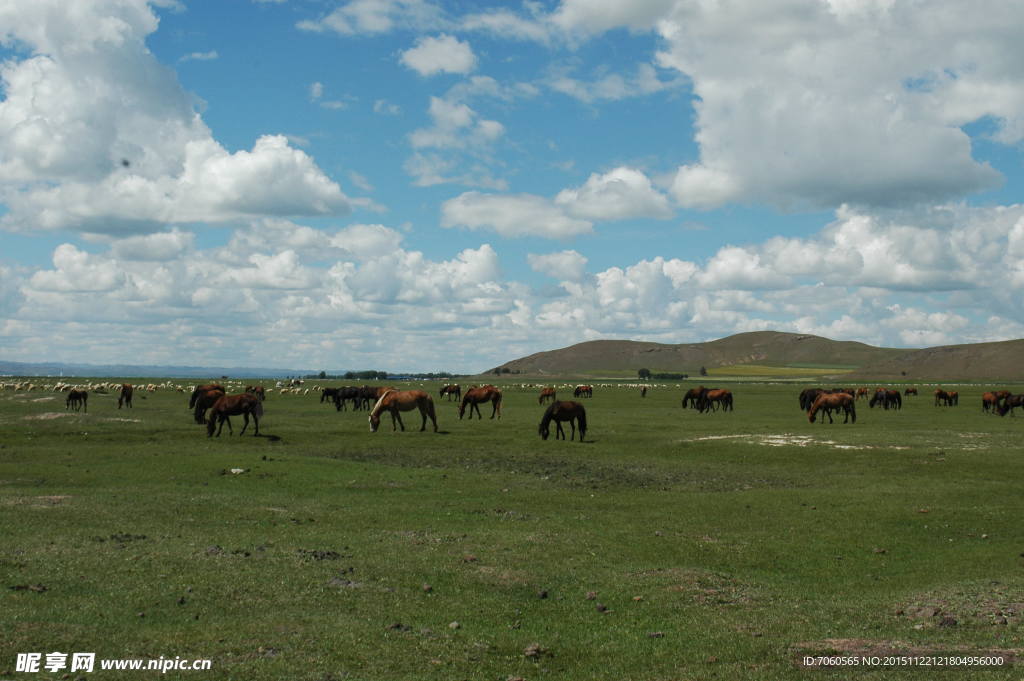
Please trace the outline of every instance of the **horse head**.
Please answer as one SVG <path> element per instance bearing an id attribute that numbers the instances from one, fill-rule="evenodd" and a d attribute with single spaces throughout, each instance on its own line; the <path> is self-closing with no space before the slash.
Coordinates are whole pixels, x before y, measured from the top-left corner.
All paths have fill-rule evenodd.
<path id="1" fill-rule="evenodd" d="M 375 413 L 371 413 L 369 416 L 369 420 L 371 432 L 377 432 L 380 422 L 380 418 L 379 414 Z"/>

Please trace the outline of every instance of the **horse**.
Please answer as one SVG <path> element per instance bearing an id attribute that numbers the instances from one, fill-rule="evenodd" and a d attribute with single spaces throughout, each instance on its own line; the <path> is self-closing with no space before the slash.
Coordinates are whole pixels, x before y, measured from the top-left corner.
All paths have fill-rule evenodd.
<path id="1" fill-rule="evenodd" d="M 590 385 L 580 385 L 575 388 L 574 393 L 574 397 L 583 397 L 592 398 L 593 394 L 593 387 Z"/>
<path id="2" fill-rule="evenodd" d="M 353 409 L 359 409 L 362 401 L 361 392 L 361 388 L 348 386 L 329 390 L 333 391 L 331 397 L 336 408 L 336 411 L 341 411 L 346 409 L 346 401 L 351 400 L 353 403 Z"/>
<path id="3" fill-rule="evenodd" d="M 581 404 L 571 401 L 555 401 L 546 409 L 538 428 L 538 432 L 543 440 L 547 440 L 550 434 L 549 425 L 553 419 L 556 424 L 556 439 L 565 439 L 562 423 L 568 421 L 572 429 L 570 440 L 574 439 L 578 425 L 580 436 L 579 442 L 583 442 L 587 426 L 585 409 Z"/>
<path id="4" fill-rule="evenodd" d="M 843 392 L 837 393 L 826 393 L 822 392 L 815 400 L 808 412 L 808 418 L 811 423 L 815 422 L 817 412 L 823 410 L 828 417 L 830 424 L 834 422 L 832 418 L 832 411 L 837 410 L 843 410 L 845 416 L 844 423 L 851 421 L 856 423 L 855 398 L 848 393 Z"/>
<path id="5" fill-rule="evenodd" d="M 447 385 L 441 388 L 439 395 L 439 397 L 446 397 L 450 401 L 453 397 L 456 399 L 461 399 L 462 392 L 460 386 L 456 384 L 450 384 L 452 385 Z"/>
<path id="6" fill-rule="evenodd" d="M 546 401 L 556 401 L 556 389 L 549 387 L 541 390 L 538 403 L 542 405 Z"/>
<path id="7" fill-rule="evenodd" d="M 202 394 L 210 390 L 217 390 L 224 392 L 225 390 L 223 386 L 215 383 L 210 383 L 212 384 L 200 385 L 195 386 L 190 398 L 189 406 L 190 410 L 194 408 L 197 400 Z"/>
<path id="8" fill-rule="evenodd" d="M 84 390 L 73 389 L 68 392 L 66 400 L 66 410 L 71 409 L 78 411 L 83 409 L 87 414 L 87 408 L 88 392 Z"/>
<path id="9" fill-rule="evenodd" d="M 320 396 L 320 403 L 323 403 L 329 399 L 333 401 L 337 405 L 337 395 L 341 388 L 322 388 Z"/>
<path id="10" fill-rule="evenodd" d="M 723 411 L 733 411 L 733 396 L 730 390 L 723 389 L 705 389 L 698 398 L 697 407 L 699 413 L 703 413 L 716 410 L 718 406 L 721 406 Z"/>
<path id="11" fill-rule="evenodd" d="M 891 409 L 901 409 L 902 401 L 898 390 L 887 390 L 879 387 L 869 402 L 869 407 L 873 408 L 876 404 L 880 404 L 885 410 Z"/>
<path id="12" fill-rule="evenodd" d="M 982 411 L 994 414 L 1000 406 L 999 403 L 1000 400 L 994 392 L 985 392 L 982 396 Z"/>
<path id="13" fill-rule="evenodd" d="M 394 431 L 398 425 L 404 431 L 404 424 L 400 416 L 400 411 L 410 411 L 415 408 L 419 409 L 422 419 L 421 432 L 425 431 L 428 415 L 433 424 L 434 433 L 438 431 L 433 400 L 430 395 L 421 390 L 411 390 L 401 391 L 393 389 L 387 389 L 378 399 L 369 415 L 369 420 L 371 432 L 377 432 L 380 422 L 380 414 L 384 411 L 390 412 Z"/>
<path id="14" fill-rule="evenodd" d="M 1013 395 L 1011 394 L 1004 399 L 1002 406 L 998 409 L 1000 416 L 1005 416 L 1008 411 L 1012 417 L 1013 415 L 1013 409 L 1020 407 L 1024 407 L 1024 394 Z"/>
<path id="15" fill-rule="evenodd" d="M 856 390 L 855 396 L 855 400 L 858 400 L 862 398 L 868 399 L 870 392 L 867 387 L 861 387 Z"/>
<path id="16" fill-rule="evenodd" d="M 500 420 L 501 414 L 502 392 L 493 385 L 488 385 L 475 388 L 470 388 L 464 395 L 459 410 L 459 418 L 462 419 L 468 405 L 470 409 L 470 420 L 475 410 L 478 418 L 483 419 L 478 406 L 482 403 L 491 402 L 492 406 L 492 414 L 490 418 L 494 419 L 496 415 Z"/>
<path id="17" fill-rule="evenodd" d="M 817 397 L 825 391 L 819 388 L 807 388 L 800 392 L 799 399 L 800 409 L 805 412 L 809 410 Z"/>
<path id="18" fill-rule="evenodd" d="M 242 414 L 244 418 L 244 425 L 240 432 L 240 436 L 245 432 L 251 415 L 255 425 L 254 437 L 259 435 L 259 419 L 264 413 L 262 402 L 254 393 L 242 393 L 235 395 L 221 395 L 210 408 L 210 416 L 207 426 L 208 437 L 212 437 L 216 428 L 218 438 L 226 421 L 229 428 L 229 433 L 233 434 L 233 429 L 228 416 Z"/>
<path id="19" fill-rule="evenodd" d="M 134 388 L 131 384 L 122 384 L 118 400 L 118 409 L 121 409 L 123 405 L 132 408 L 132 400 Z"/>
<path id="20" fill-rule="evenodd" d="M 253 394 L 261 401 L 265 401 L 265 390 L 263 386 L 253 386 L 251 385 L 246 387 L 245 392 L 248 393 Z"/>
<path id="21" fill-rule="evenodd" d="M 195 424 L 206 424 L 206 411 L 214 405 L 220 398 L 225 396 L 224 390 L 214 388 L 203 392 L 193 396 L 194 414 Z"/>
<path id="22" fill-rule="evenodd" d="M 645 398 L 647 393 L 647 386 L 642 386 L 641 388 L 640 395 L 641 393 L 641 398 Z"/>
<path id="23" fill-rule="evenodd" d="M 904 396 L 917 396 L 918 392 L 917 388 L 913 387 L 907 387 L 904 392 Z"/>
<path id="24" fill-rule="evenodd" d="M 701 394 L 707 390 L 703 385 L 696 388 L 692 388 L 685 393 L 682 402 L 682 407 L 685 408 L 689 406 L 696 408 Z"/>

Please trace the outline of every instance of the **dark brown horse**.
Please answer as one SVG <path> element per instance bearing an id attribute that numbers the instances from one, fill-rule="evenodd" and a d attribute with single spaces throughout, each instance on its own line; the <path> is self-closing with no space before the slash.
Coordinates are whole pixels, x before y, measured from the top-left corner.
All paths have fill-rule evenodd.
<path id="1" fill-rule="evenodd" d="M 549 387 L 542 389 L 539 396 L 538 404 L 544 404 L 545 401 L 556 401 L 556 389 Z"/>
<path id="2" fill-rule="evenodd" d="M 697 404 L 697 408 L 700 413 L 705 413 L 711 411 L 715 411 L 720 405 L 723 411 L 733 411 L 733 394 L 728 389 L 715 389 L 709 390 L 705 389 L 698 398 Z"/>
<path id="3" fill-rule="evenodd" d="M 455 384 L 447 385 L 441 388 L 439 395 L 441 397 L 446 397 L 449 401 L 454 398 L 456 399 L 460 399 L 462 394 L 460 385 Z"/>
<path id="4" fill-rule="evenodd" d="M 851 421 L 856 423 L 855 398 L 848 393 L 843 392 L 837 393 L 826 393 L 822 392 L 814 401 L 808 412 L 808 418 L 811 423 L 815 422 L 817 413 L 822 410 L 828 417 L 830 423 L 833 423 L 832 412 L 842 410 L 845 415 L 844 423 Z"/>
<path id="5" fill-rule="evenodd" d="M 707 390 L 703 385 L 696 388 L 692 388 L 686 392 L 682 400 L 682 407 L 686 408 L 689 406 L 696 408 L 697 406 L 698 400 L 703 392 Z"/>
<path id="6" fill-rule="evenodd" d="M 206 411 L 214 405 L 220 398 L 225 396 L 225 392 L 221 389 L 213 388 L 193 395 L 192 404 L 194 407 L 194 419 L 197 424 L 206 424 Z"/>
<path id="7" fill-rule="evenodd" d="M 574 397 L 581 398 L 579 397 L 593 398 L 593 385 L 580 385 L 575 388 L 574 393 Z"/>
<path id="8" fill-rule="evenodd" d="M 459 418 L 462 419 L 468 405 L 470 409 L 469 419 L 472 419 L 474 411 L 481 420 L 482 418 L 479 407 L 481 403 L 491 402 L 492 406 L 492 414 L 490 418 L 494 419 L 496 415 L 500 420 L 501 414 L 502 392 L 492 384 L 470 389 L 463 395 L 459 410 Z"/>
<path id="9" fill-rule="evenodd" d="M 418 408 L 423 419 L 420 432 L 425 431 L 428 415 L 433 424 L 434 433 L 438 431 L 433 400 L 430 395 L 421 390 L 414 390 L 400 391 L 389 388 L 377 401 L 369 415 L 371 432 L 377 432 L 380 422 L 380 414 L 385 411 L 391 414 L 394 431 L 398 425 L 404 432 L 404 424 L 401 419 L 400 412 Z"/>
<path id="10" fill-rule="evenodd" d="M 189 402 L 189 408 L 193 409 L 198 398 L 204 393 L 210 390 L 217 390 L 224 392 L 225 390 L 223 386 L 215 383 L 210 383 L 212 384 L 200 385 L 195 386 Z"/>
<path id="11" fill-rule="evenodd" d="M 134 388 L 132 384 L 122 384 L 118 400 L 118 410 L 125 406 L 132 409 L 132 400 Z"/>
<path id="12" fill-rule="evenodd" d="M 901 409 L 902 405 L 902 399 L 898 390 L 889 390 L 882 388 L 878 388 L 869 402 L 869 407 L 873 408 L 877 405 L 882 406 L 885 410 L 894 409 Z"/>
<path id="13" fill-rule="evenodd" d="M 904 392 L 904 396 L 916 396 L 918 395 L 918 391 L 916 387 L 907 387 Z"/>
<path id="14" fill-rule="evenodd" d="M 83 410 L 87 412 L 88 391 L 83 390 L 73 389 L 69 391 L 66 400 L 66 409 L 72 409 L 76 411 Z"/>
<path id="15" fill-rule="evenodd" d="M 935 396 L 935 406 L 942 404 L 945 406 L 958 406 L 958 391 L 947 391 L 940 389 L 936 389 L 934 394 Z"/>
<path id="16" fill-rule="evenodd" d="M 547 440 L 550 434 L 549 427 L 552 420 L 556 422 L 556 439 L 565 439 L 562 423 L 568 421 L 572 429 L 570 440 L 574 439 L 578 425 L 580 437 L 579 442 L 583 442 L 587 428 L 586 413 L 584 408 L 581 404 L 571 401 L 555 401 L 546 409 L 538 428 L 538 432 L 543 439 Z"/>
<path id="17" fill-rule="evenodd" d="M 240 437 L 247 428 L 251 416 L 255 425 L 254 437 L 259 435 L 259 418 L 263 416 L 263 405 L 257 396 L 251 393 L 242 393 L 235 395 L 221 395 L 210 408 L 209 420 L 207 426 L 208 437 L 213 436 L 216 428 L 218 438 L 223 428 L 224 423 L 227 422 L 229 429 L 229 433 L 234 434 L 229 417 L 233 415 L 244 415 L 244 425 L 240 432 Z"/>
<path id="18" fill-rule="evenodd" d="M 1013 409 L 1020 407 L 1024 407 L 1024 394 L 1013 395 L 1011 394 L 1006 397 L 999 408 L 999 412 L 1000 416 L 1005 416 L 1008 411 L 1012 417 L 1013 415 Z"/>
<path id="19" fill-rule="evenodd" d="M 265 390 L 263 386 L 250 386 L 252 385 L 246 387 L 245 392 L 253 394 L 261 401 L 265 401 Z"/>

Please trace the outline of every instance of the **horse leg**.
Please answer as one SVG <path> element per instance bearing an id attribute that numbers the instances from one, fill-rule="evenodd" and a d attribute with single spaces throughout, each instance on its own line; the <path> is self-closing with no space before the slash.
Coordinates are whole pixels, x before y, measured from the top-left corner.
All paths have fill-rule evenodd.
<path id="1" fill-rule="evenodd" d="M 556 439 L 564 439 L 564 432 L 561 421 L 556 421 Z"/>
<path id="2" fill-rule="evenodd" d="M 254 436 L 258 436 L 259 434 L 259 419 L 256 413 L 254 412 L 252 416 L 254 422 L 255 428 Z"/>
<path id="3" fill-rule="evenodd" d="M 573 441 L 575 439 L 576 429 L 576 423 L 575 419 L 569 419 L 569 423 L 571 427 L 571 432 L 570 441 Z"/>
<path id="4" fill-rule="evenodd" d="M 476 412 L 478 419 L 482 419 L 482 415 L 479 408 L 479 404 L 475 402 L 471 403 L 470 418 L 471 420 L 474 411 Z"/>
<path id="5" fill-rule="evenodd" d="M 240 432 L 240 436 L 243 435 L 249 423 L 249 413 L 247 412 L 243 412 L 243 414 L 244 422 L 243 427 Z"/>
<path id="6" fill-rule="evenodd" d="M 396 419 L 398 425 L 404 433 L 404 424 L 401 418 L 400 413 L 397 408 L 392 411 L 393 423 L 393 430 L 395 430 L 394 426 Z"/>

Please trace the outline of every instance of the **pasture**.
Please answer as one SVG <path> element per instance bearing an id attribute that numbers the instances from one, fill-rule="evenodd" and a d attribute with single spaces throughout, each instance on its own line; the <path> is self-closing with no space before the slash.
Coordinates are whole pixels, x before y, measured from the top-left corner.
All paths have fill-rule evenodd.
<path id="1" fill-rule="evenodd" d="M 797 664 L 804 655 L 1005 655 L 1007 667 L 977 673 L 987 679 L 1021 678 L 1011 661 L 1024 655 L 1024 414 L 1002 418 L 981 412 L 982 386 L 958 385 L 960 406 L 934 408 L 929 385 L 897 411 L 879 411 L 858 400 L 856 424 L 809 423 L 797 402 L 801 384 L 731 383 L 736 411 L 705 414 L 679 408 L 683 387 L 657 381 L 642 400 L 637 389 L 595 383 L 584 443 L 539 438 L 539 389 L 505 383 L 502 419 L 458 420 L 458 403 L 437 399 L 438 384 L 397 384 L 433 394 L 440 433 L 419 432 L 419 416 L 406 418 L 406 432 L 392 432 L 389 417 L 371 434 L 365 411 L 337 411 L 317 395 L 268 395 L 258 436 L 208 438 L 187 409 L 188 393 L 135 391 L 133 410 L 117 409 L 117 393 L 90 393 L 88 412 L 66 411 L 62 393 L 0 391 L 0 576 L 0 678 L 50 678 L 14 673 L 16 652 L 92 651 L 100 658 L 208 658 L 213 670 L 166 675 L 184 679 L 391 679 L 592 680 L 920 678 L 935 669 L 881 668 L 806 670 Z M 82 678 L 150 678 L 153 672 L 96 672 Z"/>

